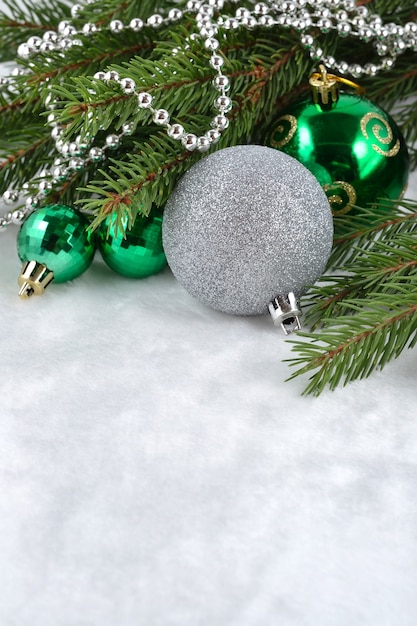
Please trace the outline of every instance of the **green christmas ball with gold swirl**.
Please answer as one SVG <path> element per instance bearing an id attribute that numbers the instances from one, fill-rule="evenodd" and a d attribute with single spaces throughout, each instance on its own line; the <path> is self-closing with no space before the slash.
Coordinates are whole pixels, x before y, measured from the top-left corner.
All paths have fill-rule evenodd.
<path id="1" fill-rule="evenodd" d="M 355 206 L 364 207 L 385 199 L 398 199 L 405 192 L 409 170 L 409 159 L 405 141 L 395 121 L 385 111 L 365 97 L 350 93 L 339 93 L 336 84 L 340 79 L 334 76 L 329 77 L 325 74 L 322 78 L 322 90 L 284 111 L 273 121 L 264 140 L 265 145 L 281 150 L 298 160 L 314 174 L 326 192 L 335 218 L 359 211 Z"/>

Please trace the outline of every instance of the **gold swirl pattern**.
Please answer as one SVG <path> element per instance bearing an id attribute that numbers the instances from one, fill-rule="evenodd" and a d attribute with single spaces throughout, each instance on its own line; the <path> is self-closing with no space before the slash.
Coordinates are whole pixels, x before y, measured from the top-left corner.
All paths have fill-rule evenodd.
<path id="1" fill-rule="evenodd" d="M 339 216 L 348 213 L 356 202 L 357 196 L 356 192 L 353 186 L 343 181 L 335 181 L 331 183 L 324 185 L 323 188 L 328 198 L 334 216 Z"/>
<path id="2" fill-rule="evenodd" d="M 369 122 L 376 120 L 382 124 L 380 125 L 377 123 L 373 124 L 372 129 L 373 138 L 374 138 L 378 141 L 380 145 L 373 143 L 372 148 L 379 154 L 388 157 L 393 157 L 400 151 L 400 143 L 399 138 L 391 148 L 387 148 L 393 141 L 393 133 L 388 121 L 378 113 L 370 112 L 363 116 L 360 123 L 362 134 L 367 140 L 370 138 L 367 130 Z M 383 136 L 381 135 L 381 131 L 385 131 Z"/>
<path id="3" fill-rule="evenodd" d="M 273 132 L 270 142 L 271 147 L 280 148 L 287 144 L 293 137 L 297 129 L 298 122 L 296 117 L 287 114 L 280 117 L 277 121 L 277 125 Z M 279 139 L 276 139 L 275 136 L 277 134 L 281 135 L 285 135 Z"/>

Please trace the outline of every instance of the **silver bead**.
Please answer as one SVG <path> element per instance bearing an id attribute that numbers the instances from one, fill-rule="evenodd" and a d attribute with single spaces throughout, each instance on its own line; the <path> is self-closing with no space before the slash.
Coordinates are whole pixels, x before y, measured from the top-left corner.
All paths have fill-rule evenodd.
<path id="1" fill-rule="evenodd" d="M 238 20 L 233 18 L 228 18 L 226 19 L 225 20 L 223 26 L 226 30 L 234 30 L 238 29 L 240 25 Z"/>
<path id="2" fill-rule="evenodd" d="M 339 22 L 336 27 L 339 35 L 341 37 L 346 37 L 351 33 L 352 29 L 351 25 L 347 22 Z"/>
<path id="3" fill-rule="evenodd" d="M 374 34 L 371 28 L 367 27 L 362 27 L 364 28 L 359 28 L 358 32 L 360 39 L 361 39 L 366 42 L 370 41 L 373 37 Z"/>
<path id="4" fill-rule="evenodd" d="M 367 7 L 363 5 L 361 6 L 356 6 L 356 14 L 365 18 L 368 17 L 369 13 L 369 11 Z M 353 7 L 354 9 L 356 4 L 354 1 L 353 3 Z M 380 20 L 381 20 L 380 16 L 374 16 L 377 18 Z M 349 1 L 350 0 L 345 0 L 345 3 Z"/>
<path id="5" fill-rule="evenodd" d="M 76 4 L 74 4 L 71 8 L 71 16 L 74 18 L 78 17 L 82 10 L 82 5 Z"/>
<path id="6" fill-rule="evenodd" d="M 332 27 L 332 22 L 330 19 L 326 18 L 322 18 L 317 21 L 317 26 L 320 30 L 322 32 L 325 34 L 329 32 Z"/>
<path id="7" fill-rule="evenodd" d="M 147 108 L 151 107 L 153 99 L 151 95 L 149 93 L 145 92 L 140 92 L 138 95 L 138 104 L 139 108 Z"/>
<path id="8" fill-rule="evenodd" d="M 258 25 L 257 19 L 255 17 L 251 16 L 247 16 L 243 17 L 241 22 L 243 26 L 250 30 L 254 28 Z"/>
<path id="9" fill-rule="evenodd" d="M 228 77 L 224 75 L 220 74 L 213 79 L 213 85 L 217 90 L 221 91 L 225 91 L 229 90 L 230 86 L 230 82 Z"/>
<path id="10" fill-rule="evenodd" d="M 217 30 L 212 27 L 202 26 L 200 29 L 200 35 L 205 39 L 209 39 L 215 37 L 213 36 L 217 34 Z"/>
<path id="11" fill-rule="evenodd" d="M 55 113 L 50 113 L 46 119 L 46 120 L 50 127 L 51 126 L 55 126 L 59 123 L 56 121 L 56 117 Z"/>
<path id="12" fill-rule="evenodd" d="M 394 59 L 389 57 L 385 57 L 387 58 L 382 59 L 382 66 L 384 70 L 387 70 L 392 68 L 394 64 Z"/>
<path id="13" fill-rule="evenodd" d="M 52 176 L 55 182 L 59 183 L 63 183 L 68 177 L 68 172 L 67 168 L 63 165 L 58 165 L 52 169 Z"/>
<path id="14" fill-rule="evenodd" d="M 64 34 L 63 33 L 66 27 L 70 25 L 70 21 L 66 20 L 64 20 L 60 22 L 59 21 L 57 29 L 60 34 Z"/>
<path id="15" fill-rule="evenodd" d="M 225 130 L 228 126 L 229 125 L 229 121 L 226 116 L 220 114 L 220 115 L 215 116 L 211 122 L 211 126 L 215 129 L 221 131 Z"/>
<path id="16" fill-rule="evenodd" d="M 84 138 L 80 135 L 79 135 L 75 138 L 75 142 L 78 146 L 79 151 L 82 153 L 86 151 L 89 147 L 89 143 L 87 139 L 88 138 Z"/>
<path id="17" fill-rule="evenodd" d="M 216 39 L 212 37 L 211 37 L 207 39 L 206 40 L 204 43 L 205 48 L 208 50 L 214 51 L 218 49 L 219 47 L 219 41 Z"/>
<path id="18" fill-rule="evenodd" d="M 45 99 L 45 107 L 51 110 L 56 108 L 57 99 L 53 97 L 53 96 L 50 92 Z"/>
<path id="19" fill-rule="evenodd" d="M 209 150 L 211 146 L 211 143 L 208 137 L 204 136 L 199 136 L 197 142 L 197 150 L 200 152 L 205 152 Z"/>
<path id="20" fill-rule="evenodd" d="M 44 53 L 48 53 L 56 49 L 56 45 L 54 42 L 50 41 L 43 41 L 40 47 L 40 52 Z"/>
<path id="21" fill-rule="evenodd" d="M 258 22 L 261 26 L 268 27 L 272 27 L 274 24 L 274 20 L 272 16 L 268 15 L 262 15 L 258 18 Z"/>
<path id="22" fill-rule="evenodd" d="M 169 127 L 167 131 L 168 136 L 176 140 L 177 140 L 181 139 L 184 134 L 184 129 L 182 125 L 176 123 L 169 126 Z"/>
<path id="23" fill-rule="evenodd" d="M 98 162 L 102 160 L 104 156 L 104 152 L 102 148 L 95 146 L 90 149 L 88 155 L 90 159 L 94 162 Z"/>
<path id="24" fill-rule="evenodd" d="M 68 37 L 65 37 L 61 39 L 58 44 L 63 50 L 66 50 L 72 47 L 73 43 L 72 39 Z"/>
<path id="25" fill-rule="evenodd" d="M 23 43 L 18 46 L 17 53 L 18 57 L 22 59 L 29 59 L 31 55 L 34 51 L 27 43 Z"/>
<path id="26" fill-rule="evenodd" d="M 335 16 L 337 21 L 342 22 L 347 21 L 348 19 L 348 15 L 346 11 L 342 10 L 338 10 Z"/>
<path id="27" fill-rule="evenodd" d="M 110 149 L 115 149 L 119 147 L 120 143 L 120 137 L 116 134 L 111 134 L 106 137 L 105 142 L 106 146 Z"/>
<path id="28" fill-rule="evenodd" d="M 54 31 L 49 30 L 44 33 L 43 34 L 43 41 L 49 43 L 56 43 L 58 40 L 58 34 Z"/>
<path id="29" fill-rule="evenodd" d="M 110 70 L 106 72 L 105 71 L 105 76 L 104 80 L 108 81 L 112 81 L 119 82 L 120 78 L 118 72 L 114 70 Z"/>
<path id="30" fill-rule="evenodd" d="M 106 74 L 104 71 L 97 71 L 93 76 L 94 79 L 99 80 L 105 80 Z"/>
<path id="31" fill-rule="evenodd" d="M 134 93 L 136 88 L 136 85 L 134 80 L 130 78 L 124 78 L 120 80 L 120 84 L 124 92 L 129 95 Z"/>
<path id="32" fill-rule="evenodd" d="M 122 129 L 121 130 L 123 134 L 124 135 L 128 136 L 132 135 L 135 129 L 135 126 L 133 122 L 127 122 L 122 125 Z"/>
<path id="33" fill-rule="evenodd" d="M 190 11 L 194 12 L 199 10 L 201 5 L 201 2 L 198 0 L 189 0 L 186 6 L 188 11 Z"/>
<path id="34" fill-rule="evenodd" d="M 221 133 L 217 130 L 213 128 L 206 132 L 205 135 L 209 140 L 211 144 L 216 144 L 219 140 L 221 136 Z"/>
<path id="35" fill-rule="evenodd" d="M 71 37 L 76 34 L 77 30 L 72 24 L 68 24 L 62 31 L 60 31 L 64 37 Z"/>
<path id="36" fill-rule="evenodd" d="M 184 147 L 188 150 L 190 151 L 194 151 L 195 150 L 197 146 L 198 138 L 195 134 L 189 133 L 187 133 L 182 137 L 181 142 Z"/>
<path id="37" fill-rule="evenodd" d="M 68 156 L 69 154 L 69 143 L 65 142 L 61 139 L 59 139 L 55 144 L 57 151 L 61 153 L 60 154 L 64 156 Z"/>
<path id="38" fill-rule="evenodd" d="M 134 18 L 130 21 L 129 26 L 129 28 L 135 32 L 139 32 L 143 28 L 144 24 L 142 19 L 138 18 Z"/>
<path id="39" fill-rule="evenodd" d="M 337 66 L 338 71 L 342 74 L 346 74 L 348 72 L 349 68 L 349 66 L 347 62 L 343 61 L 341 62 L 339 62 Z"/>
<path id="40" fill-rule="evenodd" d="M 44 195 L 48 195 L 51 192 L 52 188 L 52 183 L 48 180 L 42 180 L 38 185 L 38 192 Z"/>
<path id="41" fill-rule="evenodd" d="M 9 189 L 4 192 L 2 196 L 3 200 L 6 205 L 10 205 L 15 203 L 17 202 L 19 198 L 19 194 L 18 192 L 14 190 Z"/>
<path id="42" fill-rule="evenodd" d="M 165 125 L 169 123 L 169 114 L 167 110 L 163 109 L 159 109 L 154 112 L 153 119 L 156 124 L 161 125 Z"/>
<path id="43" fill-rule="evenodd" d="M 235 12 L 235 15 L 237 19 L 241 19 L 244 17 L 250 16 L 251 14 L 249 10 L 249 9 L 242 7 L 238 7 Z"/>
<path id="44" fill-rule="evenodd" d="M 152 27 L 153 28 L 159 28 L 164 22 L 164 18 L 159 14 L 155 14 L 150 16 L 147 20 L 147 25 Z"/>
<path id="45" fill-rule="evenodd" d="M 0 86 L 7 86 L 9 83 L 9 81 L 7 77 L 2 77 L 4 76 L 0 77 Z"/>
<path id="46" fill-rule="evenodd" d="M 266 15 L 269 11 L 269 7 L 264 3 L 256 3 L 254 7 L 254 13 L 257 15 Z"/>
<path id="47" fill-rule="evenodd" d="M 216 69 L 220 69 L 224 64 L 224 60 L 221 56 L 217 55 L 212 55 L 209 62 L 212 68 Z"/>
<path id="48" fill-rule="evenodd" d="M 70 169 L 74 170 L 75 171 L 81 171 L 84 167 L 84 160 L 80 157 L 75 156 L 70 159 L 69 164 Z"/>
<path id="49" fill-rule="evenodd" d="M 311 35 L 307 35 L 305 34 L 301 36 L 300 41 L 302 46 L 308 49 L 312 47 L 314 44 L 314 39 Z"/>
<path id="50" fill-rule="evenodd" d="M 232 103 L 231 98 L 227 97 L 229 96 L 222 95 L 215 100 L 214 104 L 215 108 L 222 112 L 226 112 L 230 111 L 232 107 Z"/>
<path id="51" fill-rule="evenodd" d="M 42 42 L 42 38 L 41 38 L 37 36 L 32 36 L 28 39 L 27 43 L 31 48 L 35 50 L 39 50 L 40 46 Z"/>
<path id="52" fill-rule="evenodd" d="M 6 229 L 9 223 L 6 219 L 5 217 L 0 217 L 0 232 L 5 232 Z"/>
<path id="53" fill-rule="evenodd" d="M 80 149 L 78 143 L 75 141 L 69 143 L 69 154 L 72 156 L 79 156 L 80 152 Z"/>
<path id="54" fill-rule="evenodd" d="M 56 141 L 62 137 L 63 133 L 63 128 L 57 125 L 55 125 L 52 129 L 51 133 L 51 137 Z M 49 117 L 48 115 L 48 121 L 49 119 L 50 115 Z M 57 124 L 56 121 L 55 124 Z"/>
<path id="55" fill-rule="evenodd" d="M 124 27 L 124 25 L 122 21 L 117 19 L 110 21 L 109 27 L 110 31 L 115 33 L 119 33 L 123 31 Z"/>
<path id="56" fill-rule="evenodd" d="M 405 34 L 415 36 L 413 35 L 417 35 L 417 23 L 413 22 L 407 22 L 404 27 Z"/>
<path id="57" fill-rule="evenodd" d="M 38 208 L 40 204 L 40 202 L 39 198 L 35 195 L 30 194 L 26 199 L 25 204 L 27 210 Z"/>
<path id="58" fill-rule="evenodd" d="M 14 211 L 13 211 L 11 215 L 11 221 L 16 225 L 20 225 L 24 220 L 26 216 L 25 212 L 22 210 L 18 209 Z"/>
<path id="59" fill-rule="evenodd" d="M 82 33 L 87 36 L 94 34 L 98 30 L 96 24 L 88 22 L 84 24 L 82 28 Z"/>
<path id="60" fill-rule="evenodd" d="M 313 46 L 310 51 L 310 57 L 315 60 L 321 60 L 323 56 L 323 51 L 321 47 L 317 47 Z"/>
<path id="61" fill-rule="evenodd" d="M 199 14 L 202 16 L 210 17 L 210 18 L 214 15 L 214 11 L 213 7 L 207 4 L 201 4 L 200 8 L 199 9 Z"/>
<path id="62" fill-rule="evenodd" d="M 176 21 L 180 20 L 183 16 L 183 15 L 182 11 L 176 8 L 172 9 L 170 9 L 168 13 L 168 19 L 171 21 Z"/>
<path id="63" fill-rule="evenodd" d="M 377 74 L 378 70 L 377 66 L 375 64 L 369 63 L 367 64 L 365 64 L 364 69 L 363 67 L 365 73 L 370 76 L 374 76 Z"/>

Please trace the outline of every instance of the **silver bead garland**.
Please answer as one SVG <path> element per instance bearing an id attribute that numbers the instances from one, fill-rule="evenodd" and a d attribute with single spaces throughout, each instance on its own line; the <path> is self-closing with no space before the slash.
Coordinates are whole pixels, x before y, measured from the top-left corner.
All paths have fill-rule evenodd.
<path id="1" fill-rule="evenodd" d="M 120 78 L 117 72 L 112 70 L 95 72 L 95 80 L 118 83 L 126 95 L 136 97 L 139 110 L 149 113 L 153 122 L 165 129 L 168 136 L 175 141 L 180 141 L 186 150 L 205 152 L 220 139 L 222 132 L 230 125 L 228 116 L 234 104 L 228 94 L 231 82 L 223 70 L 225 58 L 218 35 L 219 28 L 226 30 L 281 27 L 299 32 L 301 46 L 307 50 L 313 61 L 320 61 L 329 69 L 355 77 L 372 76 L 391 67 L 399 55 L 409 49 L 417 50 L 417 22 L 408 22 L 404 26 L 394 23 L 384 24 L 378 14 L 370 12 L 366 6 L 357 6 L 355 0 L 271 0 L 253 3 L 253 8 L 237 7 L 232 15 L 223 15 L 224 0 L 188 0 L 185 11 L 173 7 L 166 13 L 157 11 L 146 19 L 135 17 L 126 25 L 119 19 L 112 19 L 107 26 L 86 22 L 78 28 L 68 20 L 60 21 L 56 31 L 46 31 L 42 37 L 32 36 L 18 47 L 18 57 L 25 59 L 59 50 L 64 57 L 69 47 L 82 45 L 79 35 L 94 37 L 99 32 L 107 29 L 116 35 L 128 30 L 138 32 L 145 28 L 156 29 L 194 16 L 197 31 L 189 35 L 189 41 L 202 41 L 202 47 L 209 53 L 208 64 L 216 73 L 212 85 L 216 95 L 213 99 L 214 116 L 210 124 L 199 136 L 187 131 L 182 124 L 170 122 L 170 111 L 156 107 L 151 94 L 138 89 L 133 79 L 129 77 Z M 87 140 L 79 136 L 71 144 L 62 140 L 63 128 L 59 126 L 54 111 L 56 104 L 49 95 L 44 103 L 47 110 L 51 111 L 47 119 L 59 158 L 42 175 L 52 177 L 53 184 L 61 184 L 74 173 L 80 171 L 90 163 L 97 163 L 106 158 L 107 152 L 116 149 L 126 136 L 132 135 L 135 127 L 133 122 L 125 123 L 118 135 L 113 133 L 106 137 L 103 146 L 91 146 L 95 138 L 91 137 Z M 326 34 L 334 30 L 340 38 L 354 37 L 373 44 L 380 62 L 350 65 L 346 61 L 323 55 L 319 42 L 319 34 Z M 26 193 L 25 208 L 9 212 L 0 219 L 0 232 L 10 223 L 21 223 L 28 213 L 40 206 L 52 189 L 52 184 L 41 180 L 37 184 L 27 185 L 30 191 L 9 189 L 3 195 L 4 202 L 11 205 L 19 202 L 21 195 Z M 10 77 L 0 79 L 0 85 L 13 87 L 15 76 L 30 74 L 30 70 L 16 68 Z M 71 9 L 71 18 L 80 20 L 85 4 L 91 4 L 93 0 L 85 0 L 84 4 L 74 4 Z M 182 50 L 174 49 L 172 54 L 179 54 Z M 183 51 L 191 47 L 186 43 Z M 229 0 L 236 5 L 239 0 Z"/>

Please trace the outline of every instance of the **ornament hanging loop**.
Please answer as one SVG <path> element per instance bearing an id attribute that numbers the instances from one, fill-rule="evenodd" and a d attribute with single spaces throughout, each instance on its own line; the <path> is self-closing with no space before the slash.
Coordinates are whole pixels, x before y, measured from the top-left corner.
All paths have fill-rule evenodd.
<path id="1" fill-rule="evenodd" d="M 331 110 L 337 102 L 339 98 L 339 93 L 340 83 L 353 89 L 359 94 L 364 94 L 365 89 L 356 83 L 348 79 L 332 74 L 328 74 L 327 70 L 323 64 L 320 64 L 319 68 L 319 72 L 314 72 L 310 77 L 309 82 L 312 93 L 313 102 L 317 105 L 324 111 Z"/>

